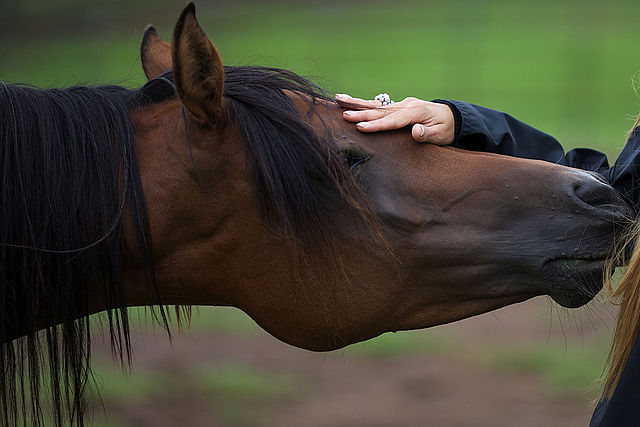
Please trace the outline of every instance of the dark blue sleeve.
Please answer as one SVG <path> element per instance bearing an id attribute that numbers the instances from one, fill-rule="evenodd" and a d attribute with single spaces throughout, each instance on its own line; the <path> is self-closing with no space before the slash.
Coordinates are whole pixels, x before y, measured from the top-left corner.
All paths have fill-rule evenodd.
<path id="1" fill-rule="evenodd" d="M 603 175 L 611 185 L 623 195 L 632 205 L 636 214 L 640 211 L 640 127 L 636 127 L 624 147 L 613 166 L 604 172 Z"/>
<path id="2" fill-rule="evenodd" d="M 524 123 L 505 113 L 460 101 L 436 100 L 434 102 L 446 103 L 451 109 L 456 120 L 456 133 L 453 146 L 470 150 L 496 153 L 518 157 L 542 160 L 587 170 L 599 172 L 608 168 L 607 156 L 597 151 L 583 148 L 572 150 L 565 154 L 563 147 L 555 138 Z"/>
<path id="3" fill-rule="evenodd" d="M 613 166 L 610 168 L 606 155 L 598 151 L 586 148 L 577 148 L 565 153 L 563 147 L 555 138 L 528 125 L 505 113 L 460 101 L 434 100 L 434 102 L 444 103 L 450 107 L 456 120 L 456 132 L 453 146 L 470 150 L 496 153 L 518 157 L 542 160 L 599 173 L 633 205 L 637 213 L 640 209 L 639 171 L 640 167 L 640 131 L 636 130 L 628 141 L 625 147 Z"/>

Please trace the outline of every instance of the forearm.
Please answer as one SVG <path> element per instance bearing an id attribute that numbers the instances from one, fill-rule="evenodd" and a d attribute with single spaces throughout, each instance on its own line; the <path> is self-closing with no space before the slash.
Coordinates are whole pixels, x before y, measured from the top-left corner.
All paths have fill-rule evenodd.
<path id="1" fill-rule="evenodd" d="M 508 114 L 483 107 L 460 101 L 436 100 L 447 105 L 452 109 L 455 119 L 461 123 L 456 123 L 456 136 L 452 145 L 462 148 L 478 151 L 491 152 L 519 157 L 539 159 L 564 164 L 564 151 L 559 143 L 555 138 L 528 125 L 514 118 Z"/>
<path id="2" fill-rule="evenodd" d="M 456 122 L 456 135 L 452 145 L 469 150 L 490 152 L 524 158 L 543 160 L 559 164 L 602 173 L 608 169 L 607 159 L 604 154 L 594 150 L 583 148 L 572 150 L 565 154 L 563 147 L 554 137 L 516 119 L 509 114 L 460 101 L 437 100 L 433 101 L 443 103 L 452 109 Z"/>

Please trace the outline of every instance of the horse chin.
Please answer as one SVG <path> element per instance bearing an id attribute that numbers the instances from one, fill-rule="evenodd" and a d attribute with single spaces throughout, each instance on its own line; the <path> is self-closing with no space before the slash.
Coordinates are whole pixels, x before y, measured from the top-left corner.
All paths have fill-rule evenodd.
<path id="1" fill-rule="evenodd" d="M 583 306 L 588 303 L 599 293 L 603 286 L 605 271 L 605 257 L 600 258 L 598 257 L 591 259 L 568 259 L 560 258 L 547 261 L 544 265 L 545 274 L 549 280 L 550 288 L 546 293 L 557 303 L 566 308 L 577 308 Z"/>

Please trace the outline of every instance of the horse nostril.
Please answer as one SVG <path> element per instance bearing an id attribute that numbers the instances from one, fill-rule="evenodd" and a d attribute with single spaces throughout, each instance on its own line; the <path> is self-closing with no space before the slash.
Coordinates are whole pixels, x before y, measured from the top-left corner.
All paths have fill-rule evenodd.
<path id="1" fill-rule="evenodd" d="M 634 215 L 630 205 L 624 199 L 614 188 L 610 186 L 602 176 L 592 172 L 576 171 L 579 175 L 579 180 L 573 182 L 571 197 L 578 203 L 585 204 L 592 208 L 595 208 L 598 215 L 604 215 L 609 221 L 613 221 L 619 225 L 623 224 L 627 225 L 629 219 L 633 218 Z"/>
<path id="2" fill-rule="evenodd" d="M 612 187 L 600 176 L 594 173 L 590 173 L 582 172 L 579 181 L 575 182 L 573 190 L 576 196 L 583 202 L 593 207 L 618 207 L 624 205 L 620 197 Z"/>

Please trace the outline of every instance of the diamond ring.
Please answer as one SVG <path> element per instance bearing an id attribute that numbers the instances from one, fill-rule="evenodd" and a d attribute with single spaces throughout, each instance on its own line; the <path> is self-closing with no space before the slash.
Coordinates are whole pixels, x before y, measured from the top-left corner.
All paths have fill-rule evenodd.
<path id="1" fill-rule="evenodd" d="M 395 102 L 391 100 L 389 94 L 385 93 L 381 93 L 374 98 L 374 100 L 377 100 L 381 102 L 383 107 L 384 106 L 389 105 L 394 103 Z"/>

